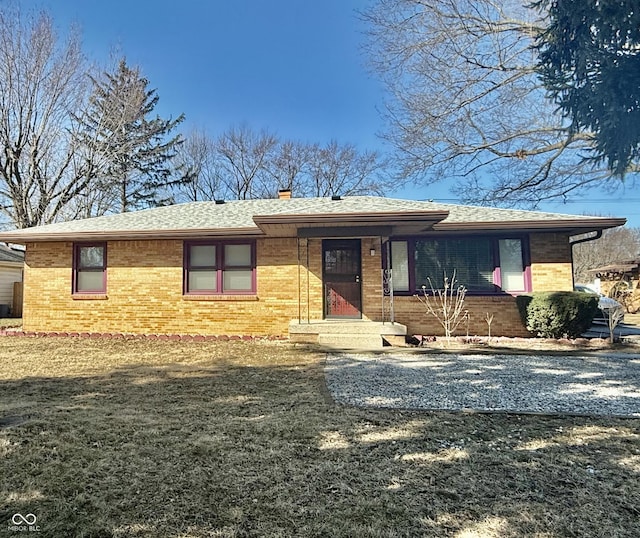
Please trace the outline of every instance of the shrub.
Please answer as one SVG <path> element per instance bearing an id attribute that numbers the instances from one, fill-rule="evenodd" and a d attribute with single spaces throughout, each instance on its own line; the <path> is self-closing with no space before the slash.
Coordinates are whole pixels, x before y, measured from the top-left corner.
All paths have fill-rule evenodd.
<path id="1" fill-rule="evenodd" d="M 449 345 L 451 337 L 461 322 L 468 319 L 468 313 L 464 308 L 465 295 L 467 290 L 463 285 L 459 285 L 456 276 L 456 271 L 454 270 L 451 280 L 444 271 L 443 286 L 436 289 L 430 278 L 428 278 L 430 290 L 428 292 L 425 286 L 422 287 L 423 297 L 416 295 L 426 308 L 428 314 L 433 315 L 444 329 L 447 342 Z"/>
<path id="2" fill-rule="evenodd" d="M 532 295 L 520 295 L 516 297 L 516 303 L 520 316 L 522 322 L 525 327 L 527 326 L 527 311 L 528 307 L 532 300 Z"/>
<path id="3" fill-rule="evenodd" d="M 522 296 L 517 298 L 517 303 L 522 319 L 528 330 L 539 336 L 548 338 L 577 337 L 589 329 L 598 310 L 598 296 L 575 292 L 566 292 L 545 292 L 535 293 L 530 296 Z"/>

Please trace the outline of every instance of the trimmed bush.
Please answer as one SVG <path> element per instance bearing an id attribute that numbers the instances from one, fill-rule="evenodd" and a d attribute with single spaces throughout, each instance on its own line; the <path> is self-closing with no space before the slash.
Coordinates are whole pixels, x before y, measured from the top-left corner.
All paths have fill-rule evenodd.
<path id="1" fill-rule="evenodd" d="M 525 327 L 527 326 L 527 310 L 533 298 L 532 295 L 520 295 L 516 297 L 516 303 L 520 316 L 522 322 Z"/>
<path id="2" fill-rule="evenodd" d="M 545 292 L 535 293 L 530 296 L 521 296 L 517 298 L 517 304 L 523 322 L 528 330 L 541 337 L 550 338 L 576 338 L 589 329 L 598 311 L 598 296 L 577 292 L 563 292 Z"/>

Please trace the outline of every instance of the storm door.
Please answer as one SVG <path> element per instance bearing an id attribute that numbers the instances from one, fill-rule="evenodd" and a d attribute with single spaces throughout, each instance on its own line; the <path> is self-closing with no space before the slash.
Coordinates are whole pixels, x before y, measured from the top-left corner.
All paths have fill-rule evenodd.
<path id="1" fill-rule="evenodd" d="M 357 239 L 347 240 L 323 240 L 323 272 L 324 294 L 324 310 L 325 318 L 361 318 L 362 299 L 361 292 L 361 241 Z"/>

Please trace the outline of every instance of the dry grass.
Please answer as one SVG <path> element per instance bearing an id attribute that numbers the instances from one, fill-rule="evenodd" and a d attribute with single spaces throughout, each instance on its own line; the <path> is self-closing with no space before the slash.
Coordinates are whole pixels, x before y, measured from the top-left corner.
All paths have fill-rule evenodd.
<path id="1" fill-rule="evenodd" d="M 202 343 L 50 338 L 1 338 L 0 347 L 0 533 L 12 534 L 5 527 L 14 513 L 36 513 L 42 537 L 101 537 L 363 536 L 380 537 L 421 536 L 466 538 L 487 537 L 640 536 L 640 420 L 405 412 L 356 409 L 333 404 L 325 392 L 321 354 L 281 343 Z"/>

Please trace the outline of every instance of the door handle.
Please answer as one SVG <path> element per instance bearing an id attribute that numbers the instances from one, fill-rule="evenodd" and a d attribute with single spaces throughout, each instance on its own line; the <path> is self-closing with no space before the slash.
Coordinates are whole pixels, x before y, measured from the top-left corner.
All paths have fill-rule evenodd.
<path id="1" fill-rule="evenodd" d="M 357 275 L 355 277 L 355 282 L 358 283 L 360 282 L 360 277 L 361 276 Z"/>

